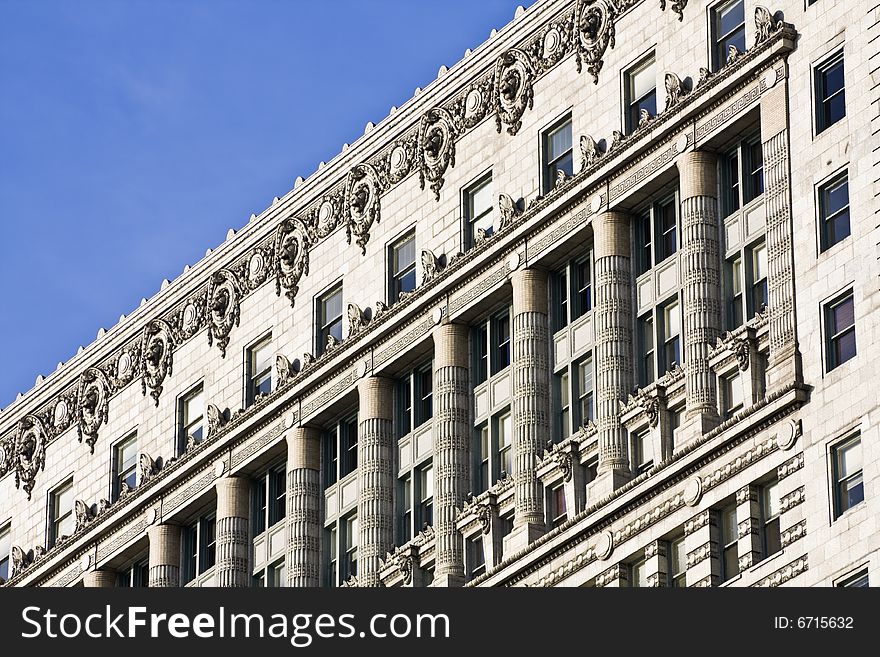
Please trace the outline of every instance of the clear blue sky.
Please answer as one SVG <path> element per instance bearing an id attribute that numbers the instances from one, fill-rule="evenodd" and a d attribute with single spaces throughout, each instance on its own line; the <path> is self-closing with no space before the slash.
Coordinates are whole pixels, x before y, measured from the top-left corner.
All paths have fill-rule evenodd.
<path id="1" fill-rule="evenodd" d="M 286 0 L 96 0 L 92 1 L 0 0 L 0 408 L 31 388 L 38 374 L 46 375 L 92 341 L 100 327 L 110 327 L 156 291 L 164 278 L 172 279 L 224 239 L 228 227 L 240 227 L 289 189 L 298 175 L 305 177 L 362 134 L 366 122 L 382 120 L 392 105 L 402 105 L 418 86 L 426 87 L 442 64 L 450 66 L 512 18 L 517 0 Z"/>

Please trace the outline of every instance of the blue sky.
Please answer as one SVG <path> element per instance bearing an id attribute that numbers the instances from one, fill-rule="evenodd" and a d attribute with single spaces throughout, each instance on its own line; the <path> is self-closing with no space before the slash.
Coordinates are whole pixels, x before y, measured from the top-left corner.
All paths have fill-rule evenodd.
<path id="1" fill-rule="evenodd" d="M 325 1 L 237 0 L 95 0 L 90 2 L 0 0 L 0 343 L 0 407 L 4 407 L 83 346 L 91 343 L 100 327 L 110 327 L 156 291 L 164 278 L 172 279 L 224 239 L 228 228 L 241 226 L 292 187 L 295 177 L 308 175 L 363 133 L 367 121 L 377 122 L 437 76 L 438 67 L 453 64 L 513 17 L 516 0 L 343 0 Z"/>

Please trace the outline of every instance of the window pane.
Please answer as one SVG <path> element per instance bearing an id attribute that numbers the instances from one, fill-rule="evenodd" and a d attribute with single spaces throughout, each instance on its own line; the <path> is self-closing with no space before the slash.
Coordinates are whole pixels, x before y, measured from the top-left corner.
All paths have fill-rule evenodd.
<path id="1" fill-rule="evenodd" d="M 491 211 L 492 207 L 492 191 L 491 178 L 481 183 L 470 192 L 470 198 L 469 217 L 472 219 L 478 218 Z"/>
<path id="2" fill-rule="evenodd" d="M 498 422 L 498 440 L 499 450 L 510 446 L 510 441 L 512 437 L 511 428 L 511 418 L 510 414 L 506 414 L 500 418 Z"/>
<path id="3" fill-rule="evenodd" d="M 137 447 L 135 439 L 128 439 L 119 446 L 118 467 L 118 471 L 120 474 L 132 467 L 137 463 Z"/>
<path id="4" fill-rule="evenodd" d="M 756 281 L 767 277 L 767 271 L 768 267 L 766 246 L 762 244 L 753 248 L 753 256 L 754 278 Z"/>
<path id="5" fill-rule="evenodd" d="M 398 273 L 414 264 L 415 260 L 415 240 L 414 236 L 410 236 L 403 242 L 398 245 L 394 250 L 394 274 Z"/>
<path id="6" fill-rule="evenodd" d="M 736 0 L 723 6 L 718 9 L 718 22 L 719 32 L 718 36 L 722 36 L 727 34 L 743 23 L 745 19 L 744 4 L 743 0 Z"/>
<path id="7" fill-rule="evenodd" d="M 823 90 L 824 94 L 823 99 L 827 99 L 844 88 L 844 63 L 842 59 L 823 70 Z"/>
<path id="8" fill-rule="evenodd" d="M 324 314 L 323 318 L 326 326 L 331 320 L 342 316 L 342 290 L 339 289 L 326 296 L 323 303 L 324 307 Z"/>
<path id="9" fill-rule="evenodd" d="M 838 478 L 842 479 L 862 471 L 862 463 L 861 444 L 859 440 L 842 447 L 838 451 Z"/>
<path id="10" fill-rule="evenodd" d="M 630 101 L 633 102 L 654 91 L 656 87 L 656 79 L 654 59 L 652 56 L 650 61 L 646 62 L 631 72 L 629 77 L 630 83 Z"/>
<path id="11" fill-rule="evenodd" d="M 722 512 L 722 540 L 725 545 L 736 540 L 738 535 L 737 530 L 736 510 L 735 507 L 729 507 Z"/>
<path id="12" fill-rule="evenodd" d="M 853 298 L 849 297 L 832 308 L 832 323 L 831 330 L 832 336 L 855 324 L 854 323 L 854 309 Z"/>
<path id="13" fill-rule="evenodd" d="M 780 512 L 780 503 L 778 482 L 766 485 L 763 489 L 763 506 L 765 518 L 771 518 L 777 516 Z"/>
<path id="14" fill-rule="evenodd" d="M 680 321 L 678 309 L 678 303 L 673 303 L 668 305 L 665 309 L 666 337 L 667 339 L 680 334 Z"/>
<path id="15" fill-rule="evenodd" d="M 547 153 L 548 161 L 553 161 L 572 148 L 572 141 L 571 122 L 569 121 L 549 134 L 547 140 Z"/>

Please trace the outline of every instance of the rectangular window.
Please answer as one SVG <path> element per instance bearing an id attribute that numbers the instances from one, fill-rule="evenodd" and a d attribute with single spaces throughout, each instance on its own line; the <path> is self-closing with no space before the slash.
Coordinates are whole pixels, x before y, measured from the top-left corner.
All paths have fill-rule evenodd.
<path id="1" fill-rule="evenodd" d="M 421 527 L 433 525 L 433 491 L 434 479 L 433 468 L 430 464 L 418 470 L 419 496 L 419 521 Z"/>
<path id="2" fill-rule="evenodd" d="M 630 586 L 639 588 L 647 586 L 647 561 L 644 559 L 640 559 L 631 565 L 630 570 Z"/>
<path id="3" fill-rule="evenodd" d="M 180 399 L 179 404 L 179 427 L 180 451 L 185 452 L 188 447 L 200 444 L 204 438 L 204 420 L 205 410 L 203 388 L 201 384 Z"/>
<path id="4" fill-rule="evenodd" d="M 115 445 L 113 453 L 113 499 L 117 500 L 125 492 L 132 490 L 136 487 L 138 457 L 137 448 L 137 436 L 135 432 Z"/>
<path id="5" fill-rule="evenodd" d="M 357 567 L 358 557 L 358 521 L 356 516 L 352 516 L 343 520 L 343 549 L 344 559 L 342 576 L 342 581 L 346 581 L 351 577 L 357 575 L 358 571 Z"/>
<path id="6" fill-rule="evenodd" d="M 820 245 L 822 251 L 827 250 L 850 235 L 850 221 L 848 183 L 847 173 L 843 173 L 819 188 Z"/>
<path id="7" fill-rule="evenodd" d="M 11 573 L 11 524 L 0 528 L 0 584 L 9 580 Z"/>
<path id="8" fill-rule="evenodd" d="M 563 524 L 567 519 L 567 513 L 565 496 L 564 485 L 560 484 L 550 490 L 551 502 L 552 526 L 555 528 Z"/>
<path id="9" fill-rule="evenodd" d="M 646 430 L 635 435 L 633 439 L 633 465 L 636 476 L 648 471 L 653 465 L 653 448 L 649 431 Z"/>
<path id="10" fill-rule="evenodd" d="M 636 239 L 636 277 L 645 273 L 653 267 L 653 246 L 652 215 L 650 211 L 647 211 L 636 219 L 635 227 Z"/>
<path id="11" fill-rule="evenodd" d="M 577 365 L 578 376 L 578 396 L 579 400 L 578 407 L 579 416 L 578 419 L 581 425 L 586 425 L 587 422 L 595 419 L 594 400 L 593 369 L 593 361 L 592 357 L 588 357 Z"/>
<path id="12" fill-rule="evenodd" d="M 477 385 L 487 380 L 489 371 L 488 364 L 489 357 L 488 356 L 488 333 L 489 329 L 488 322 L 475 328 L 473 333 L 474 351 L 474 370 L 475 377 L 474 384 Z"/>
<path id="13" fill-rule="evenodd" d="M 190 525 L 184 528 L 182 533 L 183 553 L 183 558 L 181 566 L 181 583 L 185 584 L 206 572 L 216 564 L 216 517 L 213 513 L 202 517 Z"/>
<path id="14" fill-rule="evenodd" d="M 864 492 L 862 467 L 862 452 L 860 435 L 846 441 L 832 449 L 832 462 L 834 482 L 834 495 L 835 519 L 851 508 L 863 502 L 864 498 Z"/>
<path id="15" fill-rule="evenodd" d="M 475 482 L 475 489 L 478 494 L 487 490 L 492 484 L 492 475 L 490 457 L 491 453 L 490 434 L 488 424 L 484 424 L 476 429 L 474 441 Z"/>
<path id="16" fill-rule="evenodd" d="M 722 581 L 726 581 L 739 574 L 738 549 L 738 537 L 736 513 L 736 507 L 732 505 L 723 509 L 720 513 L 721 525 L 720 529 L 722 552 Z"/>
<path id="17" fill-rule="evenodd" d="M 820 133 L 846 116 L 845 94 L 844 57 L 842 50 L 815 68 L 815 96 L 817 133 Z"/>
<path id="18" fill-rule="evenodd" d="M 553 331 L 557 332 L 573 321 L 583 316 L 592 309 L 592 284 L 591 253 L 586 256 L 570 262 L 562 269 L 551 276 L 551 294 Z"/>
<path id="19" fill-rule="evenodd" d="M 272 336 L 268 335 L 247 350 L 247 389 L 246 400 L 248 407 L 260 396 L 270 394 L 272 387 L 272 353 L 271 346 Z"/>
<path id="20" fill-rule="evenodd" d="M 554 333 L 567 326 L 569 321 L 568 315 L 569 301 L 567 267 L 552 275 L 551 286 L 551 297 L 553 310 L 552 314 L 553 328 Z"/>
<path id="21" fill-rule="evenodd" d="M 728 330 L 732 330 L 742 325 L 744 320 L 743 275 L 742 256 L 739 255 L 727 261 L 726 273 L 727 281 L 727 289 L 731 291 L 728 303 Z"/>
<path id="22" fill-rule="evenodd" d="M 751 308 L 749 314 L 750 319 L 757 312 L 762 312 L 766 309 L 768 300 L 768 270 L 767 251 L 765 243 L 761 243 L 753 247 L 751 251 L 752 257 Z"/>
<path id="23" fill-rule="evenodd" d="M 475 245 L 479 237 L 488 237 L 494 233 L 493 219 L 492 174 L 490 173 L 466 189 L 463 194 L 464 214 L 466 221 L 466 246 L 469 248 Z"/>
<path id="24" fill-rule="evenodd" d="M 743 204 L 747 204 L 762 194 L 764 190 L 763 148 L 759 139 L 744 143 L 743 148 L 744 155 L 743 162 L 745 166 L 743 173 L 744 184 L 743 187 Z"/>
<path id="25" fill-rule="evenodd" d="M 506 413 L 497 419 L 498 443 L 498 477 L 500 478 L 504 472 L 512 477 L 514 473 L 513 466 L 513 455 L 512 444 L 513 438 L 512 421 L 510 413 Z"/>
<path id="26" fill-rule="evenodd" d="M 253 518 L 252 527 L 253 535 L 257 536 L 267 529 L 272 527 L 285 518 L 286 514 L 286 468 L 282 465 L 268 469 L 255 478 L 253 489 Z"/>
<path id="27" fill-rule="evenodd" d="M 628 134 L 633 132 L 639 127 L 643 111 L 647 113 L 650 118 L 657 115 L 655 57 L 652 53 L 625 73 L 625 100 L 624 105 L 626 109 L 625 130 Z"/>
<path id="28" fill-rule="evenodd" d="M 130 567 L 121 571 L 117 579 L 117 586 L 125 588 L 146 588 L 149 584 L 149 568 L 148 561 L 145 559 L 131 565 Z"/>
<path id="29" fill-rule="evenodd" d="M 399 544 L 402 545 L 409 541 L 413 536 L 413 506 L 412 483 L 412 477 L 411 473 L 407 473 L 400 481 L 402 508 L 400 516 L 401 523 Z"/>
<path id="30" fill-rule="evenodd" d="M 723 418 L 729 418 L 744 407 L 742 384 L 742 380 L 738 372 L 722 378 L 722 389 L 724 408 Z"/>
<path id="31" fill-rule="evenodd" d="M 467 548 L 468 568 L 471 580 L 485 573 L 486 569 L 485 564 L 485 556 L 483 547 L 482 536 L 478 534 L 476 537 L 467 540 Z"/>
<path id="32" fill-rule="evenodd" d="M 398 428 L 398 437 L 402 438 L 415 428 L 420 426 L 432 418 L 433 410 L 433 373 L 432 366 L 430 363 L 412 372 L 398 382 L 397 386 L 398 410 L 399 421 Z"/>
<path id="33" fill-rule="evenodd" d="M 763 486 L 761 501 L 763 557 L 768 558 L 782 549 L 780 527 L 780 501 L 778 481 L 774 481 Z"/>
<path id="34" fill-rule="evenodd" d="M 853 292 L 849 291 L 845 295 L 826 305 L 825 310 L 825 321 L 827 370 L 830 371 L 838 366 L 855 357 L 857 352 L 855 326 Z"/>
<path id="35" fill-rule="evenodd" d="M 557 389 L 556 393 L 559 400 L 559 409 L 557 419 L 557 425 L 559 440 L 563 440 L 569 436 L 571 431 L 570 416 L 570 380 L 568 370 L 566 370 L 555 377 L 556 385 Z"/>
<path id="36" fill-rule="evenodd" d="M 671 587 L 678 588 L 682 588 L 686 587 L 686 567 L 687 563 L 684 536 L 675 539 L 670 542 L 668 557 L 669 565 L 669 582 Z"/>
<path id="37" fill-rule="evenodd" d="M 673 301 L 664 306 L 662 315 L 663 321 L 663 355 L 662 368 L 664 372 L 671 370 L 674 364 L 681 364 L 680 351 L 680 320 L 679 305 L 677 301 Z"/>
<path id="38" fill-rule="evenodd" d="M 759 136 L 755 135 L 741 141 L 720 159 L 722 194 L 721 199 L 722 213 L 725 218 L 761 195 L 764 190 L 764 177 L 763 148 Z"/>
<path id="39" fill-rule="evenodd" d="M 389 302 L 392 304 L 399 300 L 401 293 L 407 293 L 413 291 L 416 286 L 416 259 L 415 232 L 413 231 L 391 246 L 390 261 L 391 266 L 390 275 L 390 297 Z"/>
<path id="40" fill-rule="evenodd" d="M 330 430 L 325 432 L 323 437 L 324 465 L 324 479 L 325 487 L 329 487 L 356 470 L 358 463 L 357 457 L 358 435 L 358 424 L 357 415 L 347 419 L 339 421 Z"/>
<path id="41" fill-rule="evenodd" d="M 712 17 L 713 53 L 715 69 L 719 69 L 726 64 L 730 47 L 734 45 L 740 53 L 746 52 L 745 32 L 745 13 L 743 0 L 729 0 L 712 9 Z"/>
<path id="42" fill-rule="evenodd" d="M 414 383 L 416 402 L 414 422 L 416 427 L 420 426 L 433 417 L 433 372 L 431 364 L 415 373 Z"/>
<path id="43" fill-rule="evenodd" d="M 591 258 L 589 257 L 575 262 L 574 266 L 575 282 L 576 286 L 572 311 L 573 314 L 572 319 L 576 319 L 587 313 L 592 307 L 592 289 Z"/>
<path id="44" fill-rule="evenodd" d="M 655 380 L 655 368 L 654 325 L 652 313 L 638 319 L 639 328 L 638 332 L 640 356 L 640 384 L 642 388 Z"/>
<path id="45" fill-rule="evenodd" d="M 496 374 L 509 366 L 510 362 L 511 335 L 510 330 L 510 321 L 509 314 L 506 313 L 497 317 L 493 321 L 493 343 L 492 374 Z"/>
<path id="46" fill-rule="evenodd" d="M 317 334 L 316 355 L 320 356 L 325 352 L 328 346 L 328 341 L 332 337 L 337 342 L 342 342 L 343 292 L 341 284 L 318 298 L 317 304 L 318 328 Z"/>
<path id="47" fill-rule="evenodd" d="M 854 574 L 840 581 L 836 586 L 841 587 L 854 588 L 869 587 L 869 577 L 867 567 Z"/>
<path id="48" fill-rule="evenodd" d="M 659 263 L 671 256 L 677 251 L 677 204 L 674 197 L 655 205 L 654 209 L 657 240 L 657 262 Z"/>
<path id="49" fill-rule="evenodd" d="M 543 134 L 544 161 L 543 172 L 543 190 L 545 194 L 556 186 L 558 175 L 562 172 L 568 177 L 573 176 L 572 131 L 571 117 L 570 116 Z"/>

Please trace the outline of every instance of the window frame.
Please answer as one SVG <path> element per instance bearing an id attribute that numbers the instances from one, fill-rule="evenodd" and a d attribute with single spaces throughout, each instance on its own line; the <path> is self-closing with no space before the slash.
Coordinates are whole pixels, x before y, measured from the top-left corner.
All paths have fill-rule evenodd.
<path id="1" fill-rule="evenodd" d="M 197 425 L 200 432 L 200 438 L 192 440 L 194 445 L 199 445 L 207 438 L 206 411 L 204 382 L 200 381 L 178 398 L 178 454 L 185 453 L 189 444 L 189 438 L 194 432 L 190 430 Z M 189 404 L 198 396 L 202 398 L 201 415 L 192 420 L 188 420 Z"/>
<path id="2" fill-rule="evenodd" d="M 760 133 L 751 133 L 737 141 L 719 157 L 719 178 L 722 192 L 719 199 L 722 221 L 744 208 L 763 195 L 765 190 L 765 170 L 763 158 L 763 148 Z M 760 155 L 760 163 L 756 164 L 756 153 Z"/>
<path id="3" fill-rule="evenodd" d="M 870 587 L 869 569 L 868 565 L 864 565 L 839 579 L 835 584 L 835 587 L 842 588 L 853 588 Z"/>
<path id="4" fill-rule="evenodd" d="M 336 485 L 357 471 L 358 465 L 359 420 L 357 411 L 344 415 L 335 421 L 330 429 L 325 429 L 322 433 L 322 471 L 324 490 Z M 330 470 L 330 463 L 334 464 L 333 471 Z M 352 442 L 352 430 L 354 437 Z"/>
<path id="5" fill-rule="evenodd" d="M 134 477 L 133 485 L 129 485 L 129 490 L 134 490 L 139 484 L 139 478 L 138 467 L 139 463 L 138 434 L 136 429 L 127 433 L 112 445 L 111 482 L 111 501 L 115 501 L 119 499 L 122 494 L 122 482 L 132 476 Z M 123 449 L 132 444 L 134 448 L 134 459 L 131 465 L 121 470 L 120 469 L 123 464 L 121 460 Z"/>
<path id="6" fill-rule="evenodd" d="M 199 516 L 193 521 L 184 526 L 182 538 L 182 556 L 180 573 L 181 587 L 197 580 L 216 566 L 216 544 L 217 540 L 216 523 L 216 510 Z"/>
<path id="7" fill-rule="evenodd" d="M 357 568 L 359 552 L 359 528 L 357 510 L 338 516 L 324 527 L 324 552 L 325 556 L 323 578 L 326 586 L 333 588 L 341 586 L 353 576 L 357 576 Z"/>
<path id="8" fill-rule="evenodd" d="M 728 42 L 735 33 L 742 31 L 743 48 L 739 52 L 745 52 L 748 46 L 746 24 L 745 0 L 722 0 L 709 8 L 709 16 L 710 20 L 709 27 L 712 70 L 716 72 L 724 67 L 727 63 Z M 743 22 L 738 24 L 731 30 L 724 34 L 720 33 L 720 19 L 721 11 L 728 6 L 741 3 L 743 10 Z M 723 48 L 721 46 L 723 42 L 725 44 Z"/>
<path id="9" fill-rule="evenodd" d="M 779 486 L 778 478 L 765 483 L 761 488 L 760 506 L 761 516 L 761 534 L 762 558 L 766 559 L 782 551 L 781 536 L 781 516 Z M 768 499 L 770 490 L 775 490 L 777 508 L 775 513 L 770 512 Z"/>
<path id="10" fill-rule="evenodd" d="M 633 223 L 633 240 L 635 256 L 635 278 L 639 278 L 674 257 L 681 249 L 680 193 L 677 190 L 661 195 L 636 214 Z M 676 245 L 668 254 L 663 247 L 663 239 L 668 232 L 663 229 L 663 220 L 665 216 L 663 209 L 672 206 L 675 217 L 674 240 Z"/>
<path id="11" fill-rule="evenodd" d="M 594 302 L 593 288 L 595 275 L 592 246 L 584 254 L 569 260 L 560 268 L 551 274 L 551 286 L 550 295 L 552 307 L 552 328 L 554 335 L 590 312 L 593 308 Z M 582 272 L 586 273 L 585 282 L 582 278 Z"/>
<path id="12" fill-rule="evenodd" d="M 822 329 L 824 340 L 826 373 L 829 373 L 858 356 L 858 345 L 856 328 L 857 323 L 854 287 L 850 287 L 843 292 L 836 295 L 829 300 L 822 304 L 822 310 L 823 324 Z M 838 329 L 832 335 L 831 328 L 833 320 L 833 312 L 847 301 L 851 301 L 853 308 L 853 323 L 842 329 Z M 854 352 L 852 356 L 841 360 L 835 355 L 835 348 L 839 341 L 845 337 L 849 332 L 853 332 Z"/>
<path id="13" fill-rule="evenodd" d="M 416 269 L 418 258 L 416 239 L 416 231 L 414 227 L 409 229 L 388 245 L 388 306 L 398 302 L 402 293 L 409 293 L 415 290 L 417 286 L 417 273 Z M 413 258 L 412 263 L 399 270 L 398 255 L 401 247 L 412 241 L 413 251 Z M 412 286 L 408 289 L 404 289 L 403 279 L 412 274 Z"/>
<path id="14" fill-rule="evenodd" d="M 724 506 L 718 510 L 718 517 L 719 545 L 721 554 L 720 562 L 721 582 L 727 582 L 740 574 L 739 564 L 737 508 L 735 503 Z M 728 568 L 728 555 L 731 551 L 735 556 L 732 562 L 736 568 Z M 725 521 L 727 517 L 733 517 L 733 527 L 727 527 Z"/>
<path id="15" fill-rule="evenodd" d="M 271 529 L 284 520 L 287 514 L 287 474 L 286 461 L 281 461 L 268 466 L 252 477 L 251 502 L 251 528 L 252 536 L 256 537 Z"/>
<path id="16" fill-rule="evenodd" d="M 570 167 L 571 171 L 567 171 L 567 177 L 572 177 L 574 172 L 574 139 L 572 111 L 569 109 L 545 128 L 540 131 L 540 158 L 541 166 L 540 177 L 542 193 L 547 194 L 555 188 L 557 173 L 560 169 L 565 170 L 557 165 L 567 157 L 570 158 Z M 557 155 L 551 160 L 549 156 L 550 139 L 567 126 L 571 132 L 570 138 L 571 144 L 568 149 Z"/>
<path id="17" fill-rule="evenodd" d="M 683 588 L 687 586 L 686 571 L 687 573 L 687 555 L 686 544 L 684 535 L 680 535 L 669 540 L 668 551 L 668 583 L 670 588 Z M 678 553 L 682 558 L 680 564 L 676 563 L 675 557 L 679 544 L 681 549 Z M 676 573 L 676 565 L 681 565 L 681 570 Z"/>
<path id="18" fill-rule="evenodd" d="M 149 566 L 148 557 L 144 557 L 135 561 L 118 573 L 117 580 L 117 586 L 123 588 L 145 588 L 149 587 Z"/>
<path id="19" fill-rule="evenodd" d="M 852 236 L 852 220 L 850 212 L 850 201 L 848 168 L 843 168 L 816 186 L 816 202 L 819 239 L 819 254 L 824 253 Z M 831 214 L 827 214 L 826 202 L 826 196 L 845 184 L 847 188 L 845 205 Z M 829 224 L 846 214 L 847 233 L 832 243 L 829 238 Z"/>
<path id="20" fill-rule="evenodd" d="M 652 118 L 657 116 L 657 69 L 656 52 L 653 48 L 639 57 L 636 61 L 625 68 L 622 73 L 623 94 L 622 105 L 624 109 L 623 122 L 624 134 L 630 135 L 639 128 L 641 104 L 653 94 L 653 112 L 649 112 Z M 635 76 L 652 67 L 654 68 L 653 80 L 654 84 L 651 90 L 639 97 L 634 96 L 634 82 Z"/>
<path id="21" fill-rule="evenodd" d="M 341 343 L 343 339 L 343 320 L 345 312 L 345 302 L 343 281 L 339 280 L 327 288 L 315 298 L 315 354 L 318 358 L 327 351 L 327 338 L 334 333 L 334 328 L 338 323 L 339 329 L 339 336 L 334 336 Z M 331 318 L 327 317 L 327 302 L 338 294 L 340 298 L 340 314 Z"/>
<path id="22" fill-rule="evenodd" d="M 50 490 L 49 495 L 47 513 L 49 531 L 47 538 L 47 549 L 54 547 L 62 536 L 71 536 L 75 531 L 75 500 L 73 496 L 73 488 L 74 480 L 71 475 Z M 71 500 L 70 508 L 59 515 L 58 511 L 58 498 L 63 494 L 69 492 Z M 70 529 L 70 534 L 62 534 L 62 524 L 69 520 L 73 520 L 74 524 Z"/>
<path id="23" fill-rule="evenodd" d="M 515 464 L 513 450 L 514 432 L 512 411 L 511 407 L 506 407 L 474 427 L 473 436 L 472 463 L 472 487 L 477 495 L 489 489 L 500 480 L 503 472 L 511 478 L 514 474 L 513 469 Z M 504 422 L 509 419 L 509 436 L 505 435 Z M 505 468 L 505 461 L 508 461 L 509 469 Z M 502 445 L 502 437 L 506 441 Z"/>
<path id="24" fill-rule="evenodd" d="M 813 67 L 813 100 L 815 108 L 814 122 L 815 136 L 819 135 L 846 118 L 846 69 L 844 48 L 840 46 L 817 62 Z M 825 78 L 827 72 L 839 64 L 842 66 L 843 87 L 828 96 L 825 86 L 827 82 Z M 839 118 L 829 122 L 829 118 L 826 114 L 826 105 L 832 97 L 843 93 L 843 113 Z"/>
<path id="25" fill-rule="evenodd" d="M 255 402 L 259 394 L 270 394 L 274 383 L 272 370 L 273 366 L 273 359 L 271 355 L 273 335 L 269 332 L 252 342 L 245 350 L 245 407 L 251 407 Z M 268 350 L 270 354 L 267 367 L 257 372 L 257 353 L 264 349 Z M 260 388 L 268 381 L 269 390 L 264 393 L 257 393 Z"/>
<path id="26" fill-rule="evenodd" d="M 495 215 L 495 206 L 492 202 L 488 208 L 474 216 L 474 199 L 477 193 L 488 186 L 490 201 L 494 200 L 493 183 L 493 173 L 491 169 L 480 175 L 461 189 L 461 212 L 463 220 L 463 250 L 467 251 L 476 245 L 478 229 L 483 226 L 479 225 L 487 218 L 493 220 L 485 229 L 487 237 L 493 235 L 495 231 L 494 219 Z"/>
<path id="27" fill-rule="evenodd" d="M 413 369 L 397 380 L 396 393 L 398 426 L 397 431 L 398 440 L 402 439 L 426 423 L 433 419 L 433 359 Z"/>
<path id="28" fill-rule="evenodd" d="M 829 446 L 830 467 L 832 495 L 832 521 L 836 521 L 852 509 L 857 507 L 865 502 L 864 479 L 864 468 L 863 455 L 860 454 L 861 467 L 857 472 L 841 477 L 840 472 L 840 456 L 843 451 L 857 445 L 858 449 L 862 450 L 862 436 L 860 430 L 849 433 Z M 861 499 L 853 504 L 849 504 L 848 496 L 849 490 L 847 488 L 847 506 L 843 507 L 844 500 L 842 494 L 841 484 L 858 479 L 862 490 Z"/>

